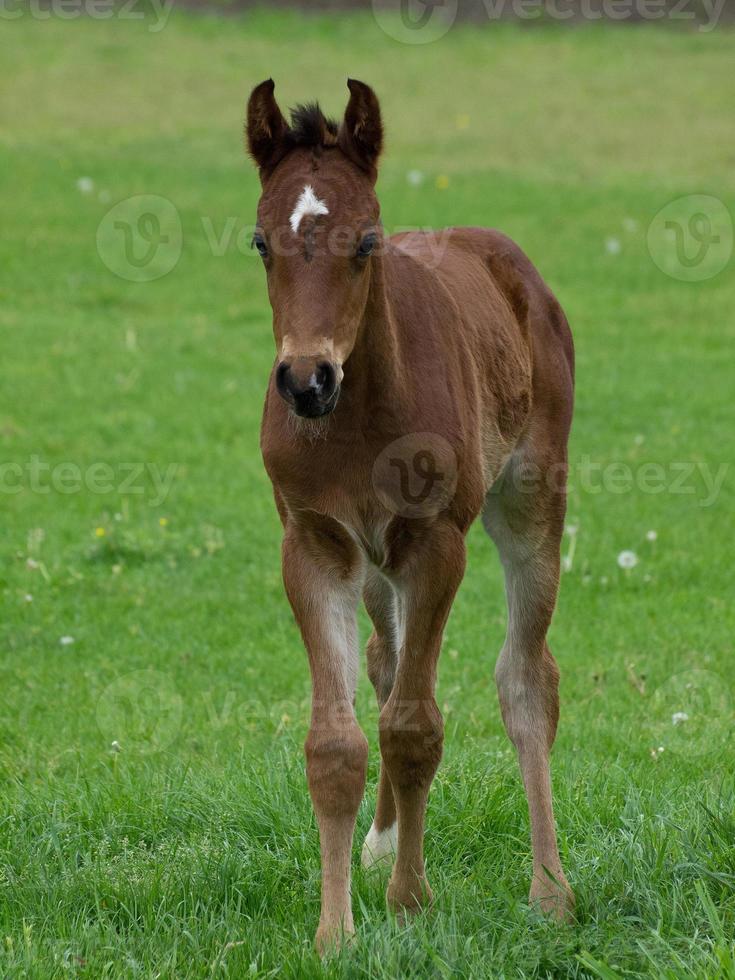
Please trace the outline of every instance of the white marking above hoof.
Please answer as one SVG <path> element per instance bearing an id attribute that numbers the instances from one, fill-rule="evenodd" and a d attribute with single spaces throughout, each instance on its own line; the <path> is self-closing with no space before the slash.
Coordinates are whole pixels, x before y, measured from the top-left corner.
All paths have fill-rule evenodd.
<path id="1" fill-rule="evenodd" d="M 395 855 L 397 847 L 397 823 L 379 832 L 373 823 L 366 837 L 361 854 L 361 862 L 364 868 L 369 869 L 381 864 L 390 862 Z"/>
<path id="2" fill-rule="evenodd" d="M 306 185 L 296 203 L 289 220 L 293 233 L 297 234 L 301 220 L 307 215 L 312 215 L 316 216 L 329 214 L 329 212 L 325 202 L 317 198 L 311 185 Z"/>

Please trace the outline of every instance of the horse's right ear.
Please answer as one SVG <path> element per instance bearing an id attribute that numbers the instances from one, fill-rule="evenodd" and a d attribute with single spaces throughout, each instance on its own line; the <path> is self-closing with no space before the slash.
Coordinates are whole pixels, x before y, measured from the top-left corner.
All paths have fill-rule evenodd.
<path id="1" fill-rule="evenodd" d="M 288 125 L 274 97 L 275 85 L 273 79 L 267 79 L 254 88 L 248 101 L 246 125 L 246 135 L 249 153 L 261 171 L 261 176 L 274 168 L 285 153 L 287 148 L 285 139 L 288 129 Z"/>

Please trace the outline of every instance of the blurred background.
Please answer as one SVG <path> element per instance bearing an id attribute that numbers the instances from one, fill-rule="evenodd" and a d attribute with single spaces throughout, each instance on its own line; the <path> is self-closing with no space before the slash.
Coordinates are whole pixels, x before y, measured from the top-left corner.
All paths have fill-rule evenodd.
<path id="1" fill-rule="evenodd" d="M 0 394 L 0 973 L 7 976 L 407 975 L 643 976 L 734 975 L 732 528 L 735 153 L 732 3 L 641 0 L 394 3 L 214 3 L 161 0 L 5 0 L 0 13 L 0 47 L 6 83 L 0 110 L 0 327 L 3 379 Z M 309 671 L 280 581 L 280 527 L 257 444 L 261 407 L 274 352 L 263 270 L 250 245 L 259 185 L 241 144 L 246 97 L 254 84 L 272 75 L 281 107 L 315 99 L 338 118 L 346 105 L 348 75 L 371 83 L 381 99 L 388 143 L 377 186 L 387 231 L 467 224 L 499 227 L 524 247 L 563 304 L 575 334 L 578 374 L 562 589 L 550 640 L 562 670 L 562 718 L 553 763 L 563 858 L 579 902 L 579 926 L 559 932 L 530 916 L 524 903 L 530 871 L 525 801 L 497 707 L 492 668 L 505 632 L 505 605 L 498 559 L 478 527 L 469 534 L 470 566 L 445 634 L 438 693 L 447 729 L 446 755 L 430 800 L 427 851 L 440 914 L 403 930 L 384 919 L 384 881 L 355 872 L 359 944 L 337 963 L 320 968 L 309 945 L 318 913 L 318 844 L 303 774 L 301 747 L 309 712 Z M 371 781 L 356 837 L 370 826 L 377 766 L 376 706 L 363 675 L 357 714 L 371 741 Z"/>

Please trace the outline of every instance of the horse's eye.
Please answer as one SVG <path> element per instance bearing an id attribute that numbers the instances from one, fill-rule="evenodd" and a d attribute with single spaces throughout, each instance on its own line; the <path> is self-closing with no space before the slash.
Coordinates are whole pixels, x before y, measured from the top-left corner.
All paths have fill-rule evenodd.
<path id="1" fill-rule="evenodd" d="M 261 257 L 265 258 L 268 254 L 268 248 L 262 235 L 256 232 L 253 237 L 252 243 L 252 247 L 255 247 L 259 253 Z"/>
<path id="2" fill-rule="evenodd" d="M 358 257 L 365 258 L 371 254 L 377 242 L 377 236 L 373 233 L 369 233 L 361 240 L 357 253 Z"/>

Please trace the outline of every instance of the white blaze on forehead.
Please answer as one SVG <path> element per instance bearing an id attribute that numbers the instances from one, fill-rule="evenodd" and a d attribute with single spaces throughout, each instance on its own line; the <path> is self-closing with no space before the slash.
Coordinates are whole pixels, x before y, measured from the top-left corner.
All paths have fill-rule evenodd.
<path id="1" fill-rule="evenodd" d="M 293 233 L 297 233 L 302 218 L 307 215 L 325 215 L 329 213 L 328 209 L 324 201 L 317 198 L 311 185 L 306 185 L 296 203 L 289 220 Z"/>

